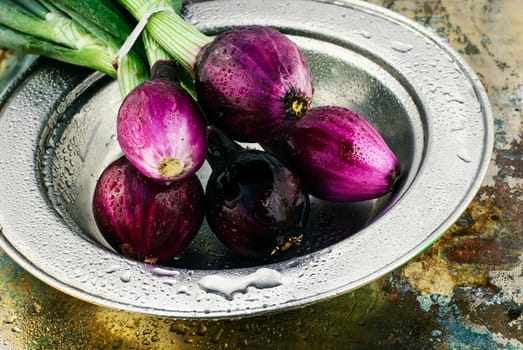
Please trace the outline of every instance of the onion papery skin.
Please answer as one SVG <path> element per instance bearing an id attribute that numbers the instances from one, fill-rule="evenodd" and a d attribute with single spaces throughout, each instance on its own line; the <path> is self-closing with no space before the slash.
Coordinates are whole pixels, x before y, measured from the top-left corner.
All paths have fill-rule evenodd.
<path id="1" fill-rule="evenodd" d="M 205 122 L 199 108 L 189 95 L 178 83 L 165 79 L 153 79 L 138 86 L 127 95 L 120 107 L 117 122 L 117 135 L 119 144 L 124 154 L 135 167 L 145 175 L 159 182 L 168 183 L 182 179 L 195 173 L 201 166 L 205 160 L 206 150 Z"/>
<path id="2" fill-rule="evenodd" d="M 310 70 L 307 62 L 297 45 L 283 34 L 272 28 L 260 26 L 243 26 L 221 33 L 210 43 L 202 48 L 197 58 L 195 69 L 195 84 L 199 102 L 209 121 L 235 140 L 246 142 L 257 142 L 266 137 L 271 137 L 292 120 L 302 117 L 310 105 L 314 89 Z"/>
<path id="3" fill-rule="evenodd" d="M 172 259 L 185 248 L 197 233 L 202 223 L 204 215 L 203 198 L 203 188 L 198 178 L 194 175 L 168 185 L 157 182 L 145 176 L 134 167 L 124 156 L 112 163 L 103 171 L 96 185 L 93 201 L 93 215 L 100 230 L 107 242 L 118 252 L 128 258 L 139 261 L 164 263 Z"/>
<path id="4" fill-rule="evenodd" d="M 309 197 L 305 190 L 301 179 L 274 156 L 261 150 L 245 149 L 237 147 L 228 153 L 219 154 L 218 148 L 214 148 L 210 160 L 213 170 L 207 184 L 205 194 L 206 218 L 210 228 L 223 243 L 237 254 L 243 257 L 258 259 L 265 259 L 289 249 L 301 241 L 303 227 L 309 214 Z M 208 144 L 213 147 L 211 135 Z"/>
<path id="5" fill-rule="evenodd" d="M 294 167 L 304 180 L 310 194 L 321 199 L 338 202 L 346 202 L 367 200 L 379 197 L 391 191 L 400 176 L 400 166 L 397 158 L 380 134 L 369 122 L 358 114 L 344 107 L 323 106 L 310 109 L 306 116 L 298 121 L 291 127 L 287 127 L 280 136 L 263 144 L 263 148 L 275 154 Z"/>

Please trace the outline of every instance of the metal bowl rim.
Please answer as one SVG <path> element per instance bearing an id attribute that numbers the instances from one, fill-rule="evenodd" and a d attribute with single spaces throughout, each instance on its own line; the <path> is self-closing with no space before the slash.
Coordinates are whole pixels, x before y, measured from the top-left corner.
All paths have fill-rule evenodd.
<path id="1" fill-rule="evenodd" d="M 453 58 L 462 72 L 468 76 L 469 83 L 474 89 L 478 101 L 482 108 L 481 115 L 484 124 L 483 147 L 483 153 L 477 168 L 476 176 L 467 184 L 469 190 L 441 223 L 437 229 L 427 234 L 425 239 L 404 253 L 402 257 L 372 273 L 330 290 L 317 294 L 313 293 L 305 298 L 300 298 L 266 306 L 259 305 L 248 309 L 239 309 L 229 312 L 223 308 L 218 310 L 206 312 L 196 312 L 173 310 L 136 305 L 121 302 L 92 293 L 82 287 L 70 285 L 50 275 L 32 262 L 30 257 L 26 256 L 12 245 L 9 239 L 1 229 L 0 246 L 22 267 L 43 281 L 56 288 L 81 299 L 98 304 L 136 312 L 185 318 L 211 318 L 254 315 L 298 306 L 314 302 L 324 298 L 333 297 L 356 287 L 367 283 L 402 265 L 440 237 L 445 231 L 459 216 L 473 199 L 486 173 L 493 146 L 493 118 L 487 95 L 477 77 L 473 71 L 459 54 L 435 34 L 422 26 L 391 11 L 377 6 L 357 1 L 346 1 L 343 5 L 339 2 L 335 5 L 330 4 L 324 6 L 341 6 L 384 18 L 407 27 L 412 31 L 419 34 L 428 39 Z M 0 96 L 0 100 L 2 104 L 9 98 L 9 94 L 16 92 L 15 84 L 9 87 L 9 93 L 5 93 Z M 25 73 L 16 82 L 21 84 L 29 74 Z M 326 252 L 318 252 L 312 254 L 320 256 Z M 361 232 L 372 230 L 372 225 Z M 342 242 L 331 250 L 338 249 Z M 195 4 L 195 6 L 205 6 L 205 4 Z M 314 1 L 303 1 L 303 3 L 311 3 Z M 311 257 L 302 257 L 303 261 Z M 245 269 L 247 273 L 254 269 Z M 277 268 L 277 266 L 267 266 Z"/>

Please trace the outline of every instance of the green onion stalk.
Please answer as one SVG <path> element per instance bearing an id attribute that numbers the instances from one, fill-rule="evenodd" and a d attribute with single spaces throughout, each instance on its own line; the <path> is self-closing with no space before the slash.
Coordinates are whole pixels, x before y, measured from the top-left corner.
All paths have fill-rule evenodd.
<path id="1" fill-rule="evenodd" d="M 167 13 L 181 19 L 180 15 L 183 5 L 183 0 L 157 0 L 146 2 L 144 7 L 143 16 L 136 16 L 137 20 L 142 22 L 143 27 L 141 33 L 147 59 L 151 68 L 156 61 L 163 60 L 176 60 L 178 64 L 178 74 L 177 78 L 182 87 L 189 93 L 194 100 L 198 100 L 194 83 L 194 75 L 192 65 L 186 64 L 180 57 L 178 48 L 173 48 L 169 50 L 165 50 L 166 44 L 170 40 L 166 37 L 163 38 L 163 45 L 157 40 L 158 36 L 153 33 L 150 29 L 151 28 L 150 21 L 156 22 L 155 17 L 163 12 Z M 187 23 L 183 20 L 177 21 L 178 25 Z M 80 3 L 83 1 L 77 0 L 67 0 L 73 2 Z M 189 55 L 185 58 L 192 59 Z M 193 28 L 193 31 L 199 32 Z M 154 23 L 152 28 L 155 28 Z M 129 34 L 131 37 L 133 34 Z"/>
<path id="2" fill-rule="evenodd" d="M 150 34 L 170 55 L 176 59 L 184 72 L 193 75 L 196 62 L 197 56 L 201 48 L 213 40 L 199 31 L 174 11 L 167 10 L 172 6 L 172 1 L 166 0 L 118 0 L 119 3 L 128 10 L 130 14 L 138 20 L 150 16 L 147 24 L 146 29 Z"/>
<path id="3" fill-rule="evenodd" d="M 123 24 L 124 16 L 117 12 L 112 4 L 103 0 L 92 2 L 102 4 L 97 7 L 91 7 L 91 12 L 81 7 L 72 10 L 69 1 L 55 0 L 20 0 L 16 1 L 8 0 L 0 0 L 0 47 L 26 53 L 40 55 L 75 65 L 84 66 L 101 72 L 118 80 L 121 92 L 124 97 L 135 87 L 147 80 L 149 71 L 142 57 L 135 51 L 131 51 L 120 59 L 116 59 L 123 38 L 118 36 L 130 32 L 132 27 L 128 24 Z M 110 25 L 117 24 L 120 30 L 106 26 L 110 22 L 105 22 L 110 16 L 113 20 Z"/>
<path id="4" fill-rule="evenodd" d="M 94 1 L 88 0 L 81 1 L 63 0 L 47 0 L 62 11 L 66 13 L 73 19 L 85 28 L 91 33 L 105 42 L 107 42 L 117 47 L 121 47 L 133 29 L 133 24 L 128 20 L 124 14 L 112 1 L 104 0 L 98 0 Z"/>

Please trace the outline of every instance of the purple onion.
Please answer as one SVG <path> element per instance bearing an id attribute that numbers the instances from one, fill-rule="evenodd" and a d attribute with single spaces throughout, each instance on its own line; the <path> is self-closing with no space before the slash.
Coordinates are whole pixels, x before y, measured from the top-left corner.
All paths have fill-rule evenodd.
<path id="1" fill-rule="evenodd" d="M 201 166 L 205 160 L 206 148 L 205 125 L 204 120 L 198 107 L 190 96 L 176 81 L 174 63 L 167 61 L 158 61 L 153 67 L 151 79 L 135 88 L 127 95 L 119 109 L 117 124 L 118 142 L 123 152 L 132 164 L 145 175 L 157 181 L 168 183 L 194 174 Z"/>
<path id="2" fill-rule="evenodd" d="M 293 165 L 303 178 L 310 193 L 318 198 L 333 201 L 356 201 L 372 199 L 390 192 L 400 175 L 400 168 L 398 160 L 376 129 L 367 121 L 356 113 L 345 108 L 339 107 L 323 106 L 310 109 L 306 116 L 299 120 L 293 125 L 286 128 L 280 136 L 274 139 L 263 143 L 263 147 L 272 152 Z"/>
<path id="3" fill-rule="evenodd" d="M 262 259 L 287 250 L 300 242 L 302 237 L 302 228 L 307 216 L 309 208 L 308 194 L 304 191 L 302 180 L 271 154 L 260 150 L 244 149 L 213 127 L 208 127 L 209 147 L 208 160 L 214 170 L 207 183 L 205 196 L 207 221 L 211 229 L 224 244 L 241 256 Z"/>
<path id="4" fill-rule="evenodd" d="M 215 125 L 236 140 L 248 142 L 257 142 L 264 138 L 269 138 L 291 120 L 301 118 L 309 107 L 313 93 L 313 84 L 309 67 L 298 46 L 277 30 L 261 26 L 246 26 L 232 29 L 219 35 L 201 50 L 197 58 L 195 71 L 198 100 L 211 124 Z"/>
<path id="5" fill-rule="evenodd" d="M 96 185 L 93 202 L 93 212 L 95 220 L 101 232 L 111 246 L 118 252 L 131 259 L 152 263 L 159 262 L 166 262 L 174 257 L 184 249 L 197 233 L 202 223 L 204 215 L 203 200 L 203 188 L 195 174 L 168 185 L 160 183 L 146 177 L 133 166 L 125 157 L 121 157 L 106 168 L 103 172 Z"/>

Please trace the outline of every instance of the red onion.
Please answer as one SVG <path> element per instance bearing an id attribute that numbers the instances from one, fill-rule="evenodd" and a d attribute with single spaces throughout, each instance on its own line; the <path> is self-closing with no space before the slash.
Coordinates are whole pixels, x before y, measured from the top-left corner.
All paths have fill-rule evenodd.
<path id="1" fill-rule="evenodd" d="M 296 121 L 294 125 L 285 128 L 282 134 L 274 139 L 263 143 L 263 147 L 272 152 L 293 165 L 303 178 L 310 193 L 318 198 L 333 201 L 356 201 L 372 199 L 384 195 L 392 189 L 400 174 L 400 168 L 398 160 L 376 129 L 367 121 L 356 113 L 345 108 L 339 107 L 325 106 L 310 109 L 305 117 Z"/>
<path id="2" fill-rule="evenodd" d="M 297 45 L 277 30 L 261 26 L 246 26 L 232 29 L 219 35 L 210 43 L 202 48 L 198 55 L 195 67 L 196 85 L 198 100 L 211 124 L 215 125 L 237 141 L 257 142 L 264 138 L 273 137 L 288 121 L 303 117 L 309 107 L 313 93 L 313 84 L 308 64 Z"/>
<path id="3" fill-rule="evenodd" d="M 203 202 L 203 188 L 195 174 L 168 185 L 159 183 L 141 174 L 125 157 L 121 157 L 106 168 L 103 172 L 96 185 L 93 202 L 93 212 L 95 220 L 101 232 L 111 246 L 118 252 L 129 258 L 141 261 L 152 262 L 166 262 L 181 252 L 197 233 L 202 223 L 204 215 Z"/>
<path id="4" fill-rule="evenodd" d="M 176 82 L 174 62 L 158 61 L 153 67 L 150 81 L 145 82 L 134 89 L 127 95 L 119 109 L 117 124 L 118 141 L 122 150 L 131 163 L 145 175 L 158 181 L 168 183 L 194 174 L 201 166 L 205 159 L 206 150 L 205 123 L 198 107 L 187 92 Z"/>
<path id="5" fill-rule="evenodd" d="M 213 127 L 208 127 L 209 150 L 207 158 L 213 169 L 207 184 L 205 197 L 207 222 L 212 230 L 223 243 L 239 255 L 252 258 L 266 258 L 286 250 L 299 243 L 302 237 L 301 231 L 309 210 L 309 198 L 304 190 L 302 180 L 272 155 L 260 150 L 244 149 Z"/>
<path id="6" fill-rule="evenodd" d="M 147 0 L 124 1 L 124 5 L 137 20 L 147 20 L 146 30 L 157 43 L 178 62 L 183 70 L 194 76 L 197 97 L 210 123 L 220 128 L 234 139 L 249 142 L 258 142 L 263 138 L 269 138 L 289 120 L 302 117 L 310 105 L 314 89 L 310 70 L 305 58 L 297 45 L 284 34 L 275 29 L 257 25 L 235 27 L 219 34 L 214 39 L 202 33 L 173 11 L 163 11 L 150 18 L 145 14 L 156 7 L 148 5 Z"/>

